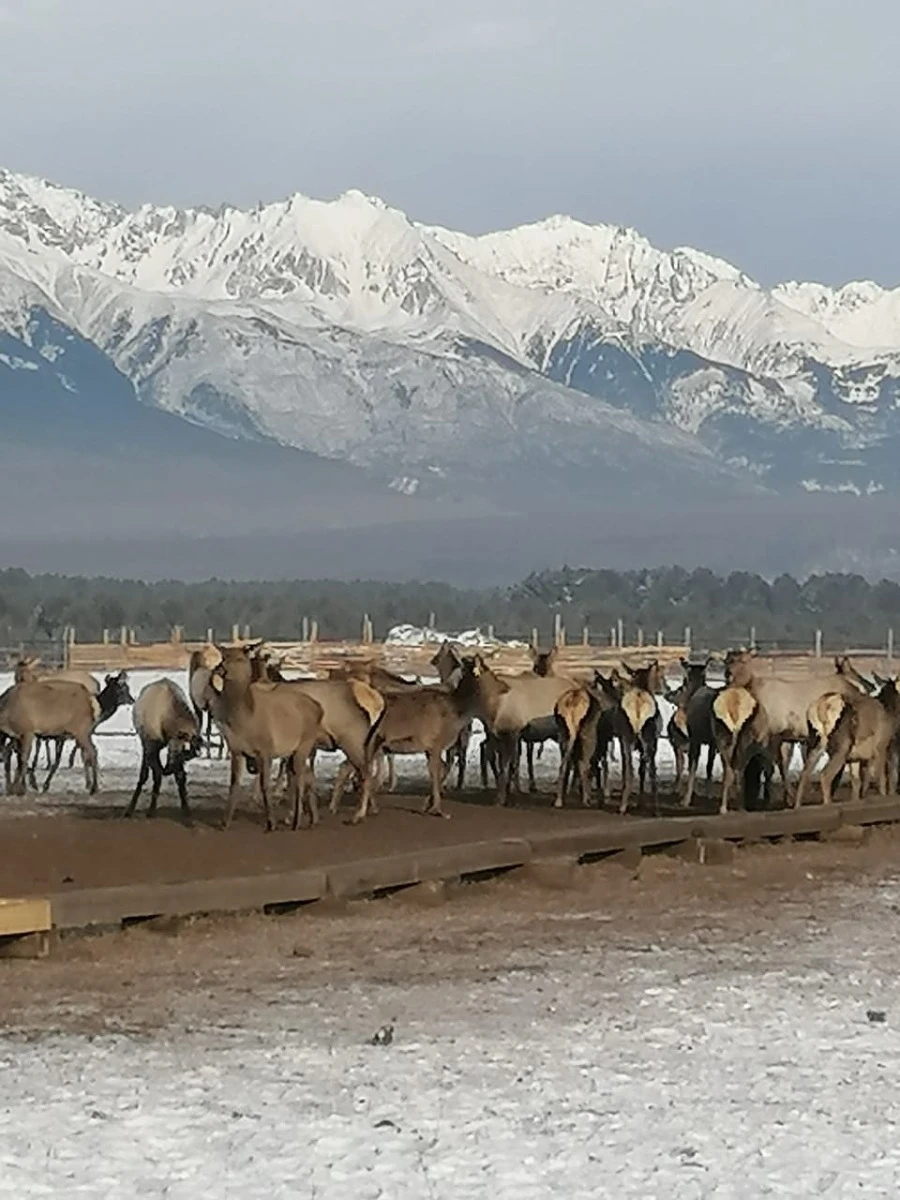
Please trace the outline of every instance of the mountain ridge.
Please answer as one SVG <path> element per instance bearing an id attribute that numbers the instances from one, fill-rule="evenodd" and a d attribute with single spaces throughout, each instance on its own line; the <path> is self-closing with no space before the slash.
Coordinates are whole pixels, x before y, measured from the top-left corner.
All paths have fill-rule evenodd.
<path id="1" fill-rule="evenodd" d="M 688 247 L 660 250 L 635 230 L 557 215 L 526 226 L 475 236 L 415 222 L 400 210 L 354 189 L 326 202 L 298 194 L 250 209 L 142 205 L 133 211 L 30 176 L 0 170 L 0 332 L 21 333 L 38 307 L 99 348 L 132 384 L 140 400 L 232 437 L 261 437 L 406 479 L 414 490 L 448 473 L 507 472 L 536 461 L 549 469 L 634 474 L 654 455 L 671 474 L 670 492 L 692 480 L 702 487 L 850 492 L 860 495 L 895 487 L 891 465 L 900 446 L 900 293 L 863 280 L 834 290 L 815 283 L 786 283 L 767 290 L 727 261 Z"/>

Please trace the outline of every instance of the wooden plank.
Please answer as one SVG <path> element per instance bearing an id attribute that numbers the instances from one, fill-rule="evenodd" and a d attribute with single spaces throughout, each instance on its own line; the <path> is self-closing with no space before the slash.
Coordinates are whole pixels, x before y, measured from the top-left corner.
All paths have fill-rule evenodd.
<path id="1" fill-rule="evenodd" d="M 326 893 L 327 877 L 323 870 L 302 870 L 240 877 L 201 879 L 169 884 L 141 885 L 73 890 L 50 896 L 54 927 L 61 929 L 86 927 L 92 925 L 116 925 L 128 920 L 161 916 L 240 911 L 262 908 L 271 904 L 302 903 L 318 899 Z"/>
<path id="2" fill-rule="evenodd" d="M 48 899 L 41 898 L 0 898 L 0 937 L 44 932 L 51 929 L 51 905 Z"/>
<path id="3" fill-rule="evenodd" d="M 487 870 L 495 870 L 521 865 L 531 858 L 531 847 L 525 839 L 499 839 L 487 841 L 473 842 L 339 864 L 327 870 L 329 890 L 332 895 L 342 898 L 366 895 L 380 890 L 442 879 L 453 879 Z"/>
<path id="4" fill-rule="evenodd" d="M 900 800 L 893 797 L 860 805 L 811 805 L 795 810 L 755 813 L 734 812 L 724 816 L 690 814 L 657 818 L 613 817 L 598 814 L 578 826 L 515 838 L 487 839 L 321 866 L 316 869 L 265 873 L 249 876 L 199 879 L 168 883 L 72 890 L 53 894 L 48 898 L 53 927 L 60 929 L 116 925 L 131 919 L 261 909 L 268 905 L 303 903 L 331 895 L 346 898 L 425 882 L 454 879 L 493 870 L 519 867 L 537 858 L 615 854 L 622 851 L 666 846 L 695 839 L 710 841 L 756 840 L 837 830 L 845 825 L 858 826 L 900 821 Z M 14 925 L 13 907 L 8 903 L 7 932 L 31 932 L 40 927 L 33 922 L 42 919 L 51 927 L 45 909 L 34 908 Z M 30 906 L 48 905 L 45 899 L 18 902 Z"/>

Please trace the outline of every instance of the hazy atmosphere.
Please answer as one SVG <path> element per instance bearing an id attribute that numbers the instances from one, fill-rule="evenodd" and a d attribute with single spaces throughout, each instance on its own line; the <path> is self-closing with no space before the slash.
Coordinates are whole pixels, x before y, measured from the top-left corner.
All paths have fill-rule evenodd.
<path id="1" fill-rule="evenodd" d="M 661 246 L 694 245 L 734 261 L 765 284 L 795 277 L 837 283 L 865 277 L 892 285 L 900 272 L 900 252 L 894 232 L 900 127 L 894 65 L 900 40 L 900 7 L 888 0 L 852 5 L 843 0 L 557 0 L 552 5 L 531 0 L 336 0 L 328 5 L 292 0 L 159 0 L 151 6 L 103 0 L 2 0 L 0 11 L 4 56 L 0 100 L 11 119 L 0 137 L 1 165 L 47 177 L 121 203 L 252 204 L 293 193 L 330 197 L 352 187 L 380 196 L 418 219 L 476 232 L 560 213 L 637 228 Z"/>

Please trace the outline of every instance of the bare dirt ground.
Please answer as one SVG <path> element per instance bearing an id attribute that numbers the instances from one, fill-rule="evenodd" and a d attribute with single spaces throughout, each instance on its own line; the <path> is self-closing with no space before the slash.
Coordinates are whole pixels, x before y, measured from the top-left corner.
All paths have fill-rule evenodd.
<path id="1" fill-rule="evenodd" d="M 900 863 L 900 829 L 874 829 L 858 844 L 807 841 L 742 847 L 731 865 L 695 866 L 661 854 L 645 857 L 638 872 L 602 863 L 580 868 L 571 884 L 559 890 L 517 874 L 445 890 L 426 886 L 379 900 L 315 905 L 285 915 L 166 920 L 102 936 L 62 938 L 49 960 L 0 962 L 0 1026 L 9 1032 L 150 1033 L 168 1028 L 195 1029 L 245 1020 L 248 1010 L 278 1002 L 286 987 L 301 994 L 370 986 L 490 980 L 513 971 L 533 971 L 564 952 L 650 951 L 675 942 L 716 950 L 730 943 L 756 947 L 830 922 L 838 900 L 846 910 L 848 883 L 873 885 L 896 876 Z M 864 887 L 848 891 L 864 897 Z"/>

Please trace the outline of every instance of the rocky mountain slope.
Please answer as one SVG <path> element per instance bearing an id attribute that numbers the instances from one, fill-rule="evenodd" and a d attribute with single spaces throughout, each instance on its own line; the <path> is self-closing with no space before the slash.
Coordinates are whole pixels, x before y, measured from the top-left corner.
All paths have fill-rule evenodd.
<path id="1" fill-rule="evenodd" d="M 224 437 L 276 443 L 360 468 L 406 497 L 481 490 L 514 506 L 545 490 L 569 498 L 619 495 L 624 481 L 658 497 L 775 489 L 869 492 L 896 488 L 892 464 L 899 448 L 900 295 L 866 283 L 833 290 L 812 284 L 789 284 L 767 291 L 731 265 L 695 250 L 660 251 L 631 229 L 587 225 L 562 217 L 480 238 L 416 224 L 399 211 L 356 191 L 326 203 L 297 196 L 248 211 L 143 207 L 133 212 L 33 178 L 0 171 L 0 395 L 27 404 L 32 374 L 55 378 L 89 424 L 129 388 L 141 407 L 163 410 Z"/>

